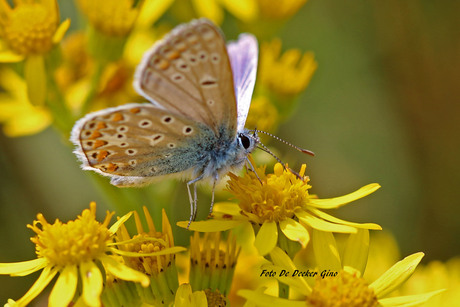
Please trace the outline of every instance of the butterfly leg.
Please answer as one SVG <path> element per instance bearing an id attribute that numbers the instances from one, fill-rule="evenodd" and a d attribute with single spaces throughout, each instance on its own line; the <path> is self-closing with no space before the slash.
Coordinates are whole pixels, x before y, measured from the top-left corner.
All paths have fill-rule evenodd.
<path id="1" fill-rule="evenodd" d="M 196 182 L 204 178 L 204 174 L 201 174 L 201 175 L 194 179 L 188 182 L 187 183 L 187 187 L 190 204 L 191 213 L 190 216 L 189 222 L 187 228 L 188 229 L 192 221 L 194 221 L 196 217 L 197 211 L 197 195 Z M 191 192 L 190 187 L 193 183 L 194 193 L 193 198 Z"/>
<path id="2" fill-rule="evenodd" d="M 211 217 L 213 211 L 213 207 L 215 198 L 215 187 L 218 180 L 218 176 L 217 172 L 214 176 L 214 180 L 212 188 L 211 202 L 209 214 L 208 218 Z"/>
<path id="3" fill-rule="evenodd" d="M 259 181 L 262 186 L 263 184 L 254 167 L 250 160 L 246 157 L 246 160 L 250 166 L 252 171 L 253 171 Z"/>

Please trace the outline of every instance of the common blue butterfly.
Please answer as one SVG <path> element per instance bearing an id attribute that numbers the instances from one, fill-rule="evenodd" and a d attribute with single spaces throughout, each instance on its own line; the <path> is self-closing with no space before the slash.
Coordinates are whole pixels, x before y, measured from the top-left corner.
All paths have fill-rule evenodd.
<path id="1" fill-rule="evenodd" d="M 227 45 L 219 29 L 208 20 L 200 19 L 177 27 L 148 51 L 137 68 L 134 84 L 135 89 L 152 103 L 133 103 L 88 114 L 76 123 L 72 131 L 71 140 L 76 146 L 75 153 L 82 163 L 82 168 L 110 177 L 112 184 L 121 187 L 146 185 L 159 176 L 178 173 L 185 175 L 189 180 L 187 184 L 191 207 L 191 221 L 196 215 L 196 182 L 210 178 L 214 184 L 231 169 L 241 167 L 259 142 L 257 135 L 244 128 L 256 79 L 258 48 L 256 38 L 250 34 L 241 34 L 236 42 L 231 42 Z M 189 191 L 194 184 L 194 197 Z"/>

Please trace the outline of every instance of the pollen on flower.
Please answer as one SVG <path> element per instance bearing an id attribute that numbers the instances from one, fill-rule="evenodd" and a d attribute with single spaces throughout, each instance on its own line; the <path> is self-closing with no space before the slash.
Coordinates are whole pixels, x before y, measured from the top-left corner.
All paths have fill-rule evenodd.
<path id="1" fill-rule="evenodd" d="M 104 254 L 110 239 L 111 234 L 107 226 L 113 213 L 108 213 L 105 220 L 102 224 L 95 220 L 95 203 L 92 203 L 90 209 L 85 209 L 82 213 L 76 220 L 66 223 L 56 220 L 52 225 L 47 222 L 42 214 L 37 214 L 37 220 L 27 227 L 32 229 L 37 235 L 30 240 L 36 244 L 36 252 L 39 257 L 43 257 L 47 259 L 49 263 L 55 266 L 61 266 L 72 265 L 94 260 Z"/>
<path id="2" fill-rule="evenodd" d="M 39 1 L 31 3 L 29 1 L 25 2 L 21 2 L 17 1 L 17 5 L 13 9 L 9 9 L 6 13 L 0 15 L 0 33 L 12 50 L 22 55 L 37 54 L 45 53 L 51 49 L 53 45 L 53 37 L 59 25 L 57 9 L 52 5 L 48 6 Z M 0 0 L 2 3 L 6 0 Z M 3 3 L 3 6 L 8 5 Z"/>
<path id="3" fill-rule="evenodd" d="M 337 276 L 332 277 L 318 277 L 312 290 L 313 290 L 310 296 L 306 299 L 309 306 L 339 306 L 362 307 L 370 307 L 379 305 L 376 295 L 363 278 L 357 276 L 357 274 L 351 274 L 345 271 L 340 271 Z"/>
<path id="4" fill-rule="evenodd" d="M 286 170 L 281 164 L 277 163 L 274 168 L 274 174 L 265 175 L 264 169 L 260 169 L 256 170 L 262 182 L 262 184 L 253 172 L 248 172 L 243 177 L 239 177 L 233 174 L 229 175 L 231 179 L 228 183 L 228 188 L 235 196 L 239 201 L 239 205 L 245 214 L 254 222 L 261 224 L 266 221 L 273 221 L 278 222 L 294 216 L 294 211 L 305 207 L 309 201 L 308 189 L 312 187 L 308 184 L 309 178 L 304 176 L 306 165 L 301 166 L 300 179 L 286 167 Z"/>
<path id="5" fill-rule="evenodd" d="M 142 256 L 142 254 L 147 254 L 161 251 L 174 246 L 173 236 L 170 224 L 165 213 L 163 212 L 162 232 L 156 232 L 153 221 L 147 209 L 144 207 L 144 212 L 149 228 L 147 232 L 143 230 L 139 215 L 136 211 L 134 213 L 135 221 L 138 234 L 131 237 L 124 225 L 122 226 L 117 234 L 117 239 L 121 241 L 127 240 L 131 240 L 136 243 L 130 243 L 124 244 L 120 247 L 123 251 L 139 253 L 139 257 L 124 257 L 125 263 L 136 270 L 147 274 L 152 275 L 164 272 L 166 268 L 172 265 L 175 256 L 172 254 L 168 254 L 153 256 Z"/>

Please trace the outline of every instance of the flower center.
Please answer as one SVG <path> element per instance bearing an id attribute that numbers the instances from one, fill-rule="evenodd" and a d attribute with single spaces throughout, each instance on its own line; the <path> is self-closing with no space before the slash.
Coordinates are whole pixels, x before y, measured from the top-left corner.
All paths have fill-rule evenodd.
<path id="1" fill-rule="evenodd" d="M 311 294 L 307 299 L 308 304 L 312 306 L 321 307 L 331 306 L 334 307 L 344 306 L 355 307 L 365 307 L 378 306 L 377 298 L 374 292 L 368 285 L 364 279 L 344 271 L 342 271 L 336 276 L 320 277 L 316 280 L 315 285 Z"/>
<path id="2" fill-rule="evenodd" d="M 64 224 L 58 220 L 53 224 L 49 224 L 43 219 L 34 222 L 32 229 L 38 234 L 30 240 L 36 244 L 36 252 L 39 257 L 44 257 L 52 264 L 56 266 L 63 266 L 77 264 L 96 259 L 105 253 L 107 243 L 110 241 L 110 233 L 106 226 L 96 221 L 94 214 L 88 210 L 84 210 L 81 216 L 76 220 Z M 41 224 L 43 229 L 40 231 L 36 224 Z"/>
<path id="3" fill-rule="evenodd" d="M 258 173 L 263 183 L 262 185 L 253 172 L 247 173 L 243 178 L 230 175 L 229 188 L 241 202 L 239 204 L 244 213 L 251 218 L 255 222 L 260 224 L 266 221 L 273 221 L 278 222 L 294 216 L 294 211 L 305 206 L 308 202 L 309 197 L 308 190 L 311 186 L 308 183 L 308 177 L 304 177 L 300 179 L 290 171 L 284 169 L 281 164 L 276 164 L 274 170 L 274 174 L 262 175 L 259 169 Z M 304 166 L 301 171 L 301 177 L 305 170 Z"/>
<path id="4" fill-rule="evenodd" d="M 133 239 L 137 239 L 141 237 L 147 239 L 141 243 L 129 244 L 124 245 L 125 250 L 142 254 L 152 253 L 161 251 L 167 248 L 167 241 L 168 243 L 167 235 L 160 232 L 154 232 L 149 234 L 145 233 L 133 236 Z M 139 271 L 150 275 L 162 272 L 165 268 L 171 264 L 169 260 L 170 256 L 168 255 L 162 255 L 160 256 L 130 257 L 125 257 L 125 262 L 131 267 Z"/>
<path id="5" fill-rule="evenodd" d="M 4 22 L 3 27 L 3 35 L 9 46 L 18 53 L 25 55 L 37 53 L 44 53 L 50 50 L 53 44 L 52 39 L 58 25 L 57 16 L 43 5 L 36 3 L 18 5 L 12 10 L 8 17 Z"/>
<path id="6" fill-rule="evenodd" d="M 204 291 L 207 299 L 208 306 L 214 307 L 215 306 L 226 306 L 227 304 L 224 295 L 222 295 L 218 289 L 213 290 L 209 289 L 205 289 Z"/>

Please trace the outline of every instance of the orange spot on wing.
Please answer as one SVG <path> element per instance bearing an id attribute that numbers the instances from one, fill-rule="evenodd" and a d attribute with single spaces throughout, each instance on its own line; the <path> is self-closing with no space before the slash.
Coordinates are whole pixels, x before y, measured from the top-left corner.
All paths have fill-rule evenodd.
<path id="1" fill-rule="evenodd" d="M 117 165 L 113 163 L 109 163 L 107 167 L 107 171 L 109 172 L 113 172 L 117 170 L 118 168 L 118 166 Z"/>
<path id="2" fill-rule="evenodd" d="M 107 128 L 107 125 L 103 122 L 98 122 L 95 129 L 96 130 Z"/>
<path id="3" fill-rule="evenodd" d="M 114 121 L 120 121 L 124 119 L 123 115 L 119 113 L 114 113 L 111 120 Z"/>
<path id="4" fill-rule="evenodd" d="M 168 55 L 167 53 L 167 58 L 170 60 L 172 60 L 176 59 L 180 57 L 180 53 L 176 51 L 174 51 L 170 52 Z"/>
<path id="5" fill-rule="evenodd" d="M 93 149 L 94 149 L 98 148 L 107 144 L 107 142 L 105 141 L 100 140 L 96 140 L 93 145 Z"/>
<path id="6" fill-rule="evenodd" d="M 130 112 L 136 114 L 140 112 L 140 108 L 133 108 L 129 110 Z"/>
<path id="7" fill-rule="evenodd" d="M 91 139 L 95 139 L 102 136 L 102 134 L 98 131 L 94 131 L 89 138 Z"/>
<path id="8" fill-rule="evenodd" d="M 164 60 L 163 60 L 158 64 L 158 68 L 162 70 L 163 70 L 167 69 L 170 65 L 168 61 Z"/>
<path id="9" fill-rule="evenodd" d="M 109 155 L 108 151 L 104 150 L 102 150 L 98 152 L 97 157 L 98 158 L 96 158 L 98 162 L 100 162 L 104 159 Z"/>

